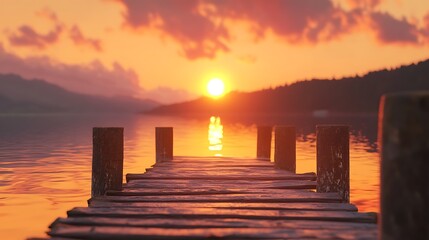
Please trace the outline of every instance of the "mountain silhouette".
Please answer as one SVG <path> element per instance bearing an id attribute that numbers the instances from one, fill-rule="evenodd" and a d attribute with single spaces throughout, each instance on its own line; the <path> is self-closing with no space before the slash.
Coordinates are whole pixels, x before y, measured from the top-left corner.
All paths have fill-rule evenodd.
<path id="1" fill-rule="evenodd" d="M 385 69 L 378 71 L 370 72 L 363 76 L 348 77 L 337 80 L 317 79 L 302 81 L 287 85 L 247 93 L 241 92 L 232 92 L 219 99 L 204 97 L 191 101 L 169 105 L 160 106 L 147 112 L 154 114 L 177 115 L 219 115 L 224 116 L 228 115 L 241 116 L 268 114 L 313 114 L 317 112 L 324 112 L 336 114 L 349 113 L 357 113 L 364 114 L 377 112 L 380 98 L 383 94 L 395 92 L 429 90 L 429 59 L 424 61 L 390 70 Z"/>
<path id="2" fill-rule="evenodd" d="M 128 97 L 104 97 L 81 94 L 68 91 L 58 86 L 46 82 L 42 80 L 28 80 L 14 74 L 0 74 L 0 113 L 56 113 L 61 112 L 90 113 L 94 112 L 98 113 L 107 112 L 136 112 L 150 109 L 158 105 L 155 101 L 149 100 L 144 100 Z"/>

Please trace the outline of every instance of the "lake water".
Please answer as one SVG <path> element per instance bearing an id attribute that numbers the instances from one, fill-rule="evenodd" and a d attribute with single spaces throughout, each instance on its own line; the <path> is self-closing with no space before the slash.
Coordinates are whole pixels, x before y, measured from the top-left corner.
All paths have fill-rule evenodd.
<path id="1" fill-rule="evenodd" d="M 179 155 L 255 157 L 256 151 L 256 124 L 280 124 L 295 125 L 297 129 L 297 172 L 316 172 L 315 147 L 315 124 L 349 124 L 351 128 L 350 162 L 351 176 L 351 202 L 357 205 L 360 211 L 379 211 L 378 199 L 379 185 L 379 161 L 376 143 L 377 121 L 375 116 L 356 116 L 320 119 L 299 117 L 269 116 L 238 119 L 231 117 L 214 117 L 184 118 L 138 115 L 29 115 L 25 116 L 0 116 L 0 239 L 23 239 L 27 237 L 43 237 L 48 225 L 57 217 L 66 215 L 66 211 L 76 206 L 86 206 L 86 200 L 90 197 L 92 144 L 92 127 L 124 127 L 125 154 L 124 173 L 133 173 L 142 172 L 154 163 L 155 126 L 174 126 L 174 154 Z"/>

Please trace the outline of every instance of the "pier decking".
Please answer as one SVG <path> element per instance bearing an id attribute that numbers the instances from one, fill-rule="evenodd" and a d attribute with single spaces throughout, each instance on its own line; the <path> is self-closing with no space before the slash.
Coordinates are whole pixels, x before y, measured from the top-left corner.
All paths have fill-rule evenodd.
<path id="1" fill-rule="evenodd" d="M 175 157 L 171 160 L 159 162 L 142 174 L 128 174 L 126 183 L 121 190 L 109 191 L 104 195 L 90 198 L 88 207 L 78 207 L 68 211 L 68 218 L 59 218 L 51 224 L 49 234 L 54 239 L 269 239 L 377 239 L 376 215 L 372 213 L 359 213 L 354 205 L 345 202 L 338 193 L 323 193 L 315 192 L 317 183 L 315 173 L 297 174 L 277 168 L 269 160 L 219 157 Z"/>

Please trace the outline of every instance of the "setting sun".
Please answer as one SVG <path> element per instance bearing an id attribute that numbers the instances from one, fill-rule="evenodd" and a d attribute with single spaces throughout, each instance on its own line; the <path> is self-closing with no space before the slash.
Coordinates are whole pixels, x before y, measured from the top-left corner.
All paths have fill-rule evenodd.
<path id="1" fill-rule="evenodd" d="M 224 83 L 221 79 L 217 78 L 214 78 L 210 80 L 207 85 L 207 90 L 210 96 L 217 97 L 218 97 L 224 94 L 225 87 Z"/>

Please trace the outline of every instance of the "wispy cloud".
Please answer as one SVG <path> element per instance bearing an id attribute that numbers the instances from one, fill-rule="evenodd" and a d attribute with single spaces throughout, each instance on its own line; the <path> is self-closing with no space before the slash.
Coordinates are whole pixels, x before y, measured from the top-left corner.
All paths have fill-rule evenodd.
<path id="1" fill-rule="evenodd" d="M 386 43 L 418 43 L 419 35 L 417 27 L 409 22 L 404 18 L 399 20 L 387 13 L 383 13 L 375 12 L 370 15 L 371 21 L 372 26 L 377 35 L 379 40 Z"/>
<path id="2" fill-rule="evenodd" d="M 100 62 L 96 60 L 88 64 L 65 64 L 51 59 L 47 57 L 34 57 L 22 58 L 6 51 L 0 43 L 0 73 L 11 73 L 18 74 L 26 78 L 31 79 L 38 78 L 59 86 L 73 92 L 94 95 L 111 97 L 116 96 L 130 96 L 138 98 L 146 98 L 155 100 L 164 103 L 170 103 L 188 100 L 196 96 L 184 90 L 161 87 L 151 90 L 144 89 L 140 84 L 139 76 L 132 69 L 128 69 L 117 63 L 113 63 L 111 67 L 107 67 Z"/>
<path id="3" fill-rule="evenodd" d="M 17 47 L 33 47 L 39 49 L 44 49 L 50 46 L 55 44 L 60 41 L 63 33 L 67 33 L 67 35 L 74 44 L 78 46 L 82 46 L 91 48 L 96 51 L 101 52 L 102 50 L 102 44 L 100 39 L 91 38 L 84 35 L 81 30 L 79 26 L 75 25 L 68 27 L 65 23 L 61 21 L 58 17 L 52 10 L 46 8 L 36 12 L 36 16 L 47 20 L 53 25 L 51 30 L 46 33 L 41 33 L 35 30 L 32 26 L 28 25 L 22 25 L 16 30 L 9 33 L 8 40 L 11 45 Z"/>
<path id="4" fill-rule="evenodd" d="M 213 58 L 217 52 L 228 52 L 229 50 L 226 43 L 229 38 L 229 34 L 226 28 L 221 22 L 217 23 L 211 20 L 208 16 L 204 14 L 205 10 L 201 8 L 200 1 L 196 0 L 172 0 L 168 1 L 148 0 L 143 1 L 126 0 L 122 1 L 126 8 L 124 15 L 127 25 L 133 28 L 156 28 L 164 34 L 172 38 L 181 44 L 183 53 L 187 58 L 192 59 L 202 57 Z"/>
<path id="5" fill-rule="evenodd" d="M 257 38 L 262 39 L 271 33 L 291 44 L 316 44 L 339 38 L 354 31 L 365 29 L 373 32 L 379 41 L 388 44 L 418 44 L 421 38 L 425 38 L 417 25 L 404 18 L 399 19 L 388 13 L 378 12 L 377 7 L 382 0 L 348 0 L 348 10 L 336 5 L 330 0 L 302 0 L 298 1 L 284 0 L 271 0 L 267 1 L 257 0 L 174 0 L 167 1 L 151 0 L 140 1 L 136 0 L 117 0 L 126 8 L 123 14 L 125 25 L 133 29 L 154 29 L 160 32 L 163 36 L 167 36 L 180 44 L 184 56 L 192 60 L 200 58 L 215 58 L 217 54 L 231 51 L 231 43 L 234 39 L 234 34 L 231 25 L 238 22 L 246 22 L 250 27 L 248 32 Z"/>
<path id="6" fill-rule="evenodd" d="M 424 20 L 424 27 L 419 31 L 421 31 L 421 35 L 426 36 L 426 38 L 422 40 L 424 40 L 428 45 L 429 43 L 429 12 L 425 15 Z"/>
<path id="7" fill-rule="evenodd" d="M 112 67 L 108 68 L 98 61 L 93 61 L 92 63 L 79 65 L 66 64 L 55 61 L 47 57 L 34 57 L 22 58 L 7 52 L 0 44 L 0 72 L 5 73 L 13 73 L 18 74 L 26 78 L 40 78 L 74 92 L 94 95 L 107 96 L 141 96 L 143 90 L 139 84 L 139 79 L 136 73 L 130 69 L 126 69 L 118 63 L 114 63 Z"/>
<path id="8" fill-rule="evenodd" d="M 9 39 L 9 43 L 14 46 L 18 46 L 33 47 L 40 49 L 44 49 L 48 46 L 58 42 L 60 35 L 63 31 L 63 27 L 60 25 L 56 25 L 53 30 L 52 30 L 47 33 L 43 34 L 44 33 L 39 33 L 32 28 L 31 26 L 27 25 L 23 25 L 14 33 L 10 34 Z"/>
<path id="9" fill-rule="evenodd" d="M 72 41 L 77 45 L 87 46 L 99 52 L 101 52 L 102 51 L 101 40 L 97 39 L 88 38 L 83 35 L 79 27 L 75 25 L 69 29 L 69 36 Z"/>

